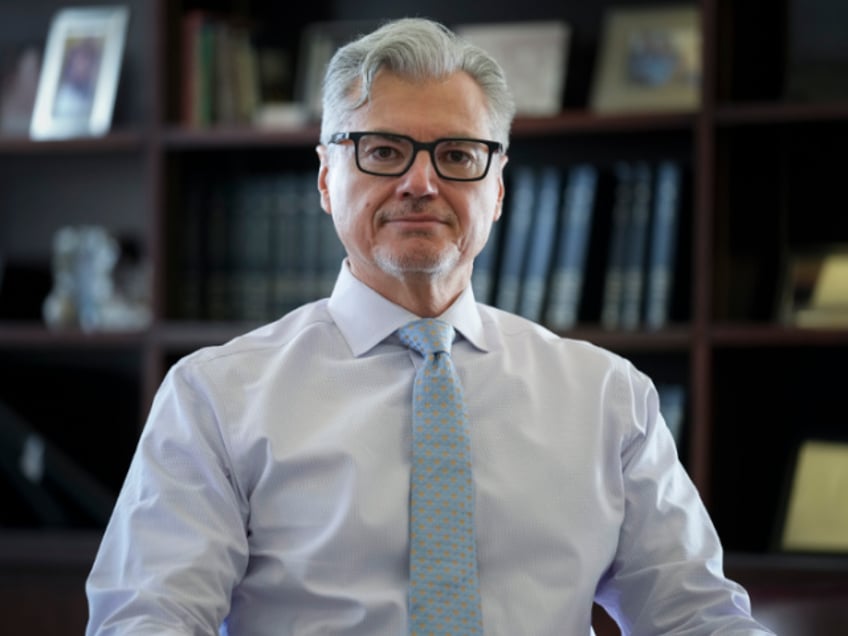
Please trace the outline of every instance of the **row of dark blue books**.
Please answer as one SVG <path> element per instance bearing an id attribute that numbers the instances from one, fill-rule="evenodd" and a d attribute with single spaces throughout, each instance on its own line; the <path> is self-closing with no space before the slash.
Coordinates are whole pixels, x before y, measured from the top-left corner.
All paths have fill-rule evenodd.
<path id="1" fill-rule="evenodd" d="M 489 241 L 475 262 L 473 281 L 476 298 L 561 331 L 574 328 L 580 322 L 591 321 L 610 329 L 660 329 L 670 321 L 680 238 L 683 170 L 677 160 L 637 161 L 618 161 L 607 167 L 584 162 L 566 168 L 550 165 L 517 165 L 509 169 L 504 217 L 494 225 Z"/>
<path id="2" fill-rule="evenodd" d="M 292 171 L 269 174 L 248 175 L 195 184 L 189 188 L 185 210 L 186 218 L 180 229 L 184 234 L 175 238 L 179 247 L 176 265 L 182 282 L 175 303 L 175 311 L 180 317 L 213 320 L 266 321 L 277 317 L 300 304 L 329 295 L 345 253 L 335 232 L 331 218 L 321 209 L 314 171 Z"/>

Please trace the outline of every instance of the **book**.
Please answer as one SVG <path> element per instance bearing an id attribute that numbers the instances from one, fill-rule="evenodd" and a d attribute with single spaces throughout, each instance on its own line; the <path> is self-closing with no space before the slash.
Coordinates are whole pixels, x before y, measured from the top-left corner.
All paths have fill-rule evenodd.
<path id="1" fill-rule="evenodd" d="M 539 323 L 542 319 L 556 236 L 556 228 L 561 192 L 561 173 L 559 168 L 554 166 L 546 166 L 540 171 L 536 204 L 528 247 L 528 254 L 520 298 L 518 314 Z"/>
<path id="2" fill-rule="evenodd" d="M 494 302 L 495 285 L 497 277 L 497 269 L 500 252 L 499 242 L 501 237 L 501 229 L 504 221 L 498 220 L 492 224 L 487 242 L 474 260 L 471 283 L 475 298 L 478 302 L 489 304 Z"/>
<path id="3" fill-rule="evenodd" d="M 614 166 L 615 182 L 615 190 L 610 231 L 610 244 L 604 277 L 600 322 L 603 327 L 609 329 L 617 329 L 620 325 L 621 300 L 623 287 L 624 258 L 626 254 L 632 203 L 632 167 L 630 163 L 620 161 Z"/>
<path id="4" fill-rule="evenodd" d="M 683 385 L 675 383 L 660 383 L 656 386 L 659 397 L 660 410 L 679 450 L 681 445 L 683 434 L 683 426 L 685 418 L 686 400 L 686 390 Z"/>
<path id="5" fill-rule="evenodd" d="M 637 329 L 642 321 L 643 292 L 645 273 L 645 257 L 647 250 L 648 228 L 651 220 L 652 172 L 649 162 L 637 160 L 632 167 L 632 187 L 630 216 L 622 272 L 621 303 L 619 321 L 619 328 L 629 330 Z"/>
<path id="6" fill-rule="evenodd" d="M 323 211 L 320 205 L 320 196 L 316 186 L 316 178 L 313 172 L 302 172 L 297 174 L 298 188 L 298 215 L 300 235 L 299 288 L 299 300 L 296 304 L 302 304 L 321 297 L 320 280 L 321 257 L 320 252 L 322 242 L 320 225 L 323 220 Z"/>
<path id="7" fill-rule="evenodd" d="M 214 42 L 214 25 L 207 11 L 199 9 L 194 9 L 187 12 L 182 19 L 182 51 L 181 68 L 183 76 L 181 86 L 181 114 L 184 125 L 196 127 L 209 126 L 213 120 L 213 86 L 212 69 Z"/>
<path id="8" fill-rule="evenodd" d="M 270 185 L 267 178 L 258 176 L 241 177 L 234 186 L 235 193 L 232 207 L 229 234 L 232 272 L 231 278 L 232 318 L 240 320 L 255 321 L 265 321 L 270 314 L 271 296 L 270 276 L 272 256 L 271 234 L 271 206 Z"/>
<path id="9" fill-rule="evenodd" d="M 229 320 L 233 318 L 232 291 L 232 269 L 230 235 L 233 184 L 229 179 L 213 184 L 209 192 L 207 212 L 207 220 L 205 236 L 206 262 L 206 282 L 204 295 L 206 300 L 206 318 L 213 320 Z"/>
<path id="10" fill-rule="evenodd" d="M 186 194 L 184 222 L 179 226 L 179 231 L 180 282 L 173 304 L 179 317 L 186 319 L 198 319 L 206 317 L 206 284 L 207 274 L 206 237 L 204 233 L 205 218 L 207 211 L 208 196 L 206 184 L 196 182 L 188 185 Z"/>
<path id="11" fill-rule="evenodd" d="M 258 52 L 253 42 L 251 29 L 248 25 L 240 22 L 233 22 L 230 26 L 234 60 L 231 64 L 230 71 L 233 76 L 233 89 L 235 93 L 235 100 L 236 120 L 240 123 L 245 124 L 253 122 L 260 106 L 261 98 Z"/>
<path id="12" fill-rule="evenodd" d="M 499 308 L 515 313 L 518 311 L 525 263 L 529 242 L 529 237 L 536 196 L 537 178 L 535 168 L 527 165 L 519 165 L 514 170 L 510 184 L 512 192 L 506 224 L 502 260 L 497 289 L 496 304 Z"/>
<path id="13" fill-rule="evenodd" d="M 272 205 L 271 231 L 274 248 L 271 270 L 272 288 L 271 313 L 278 317 L 295 307 L 300 303 L 300 269 L 301 249 L 299 202 L 299 185 L 298 174 L 291 172 L 285 172 L 274 178 L 271 188 Z"/>
<path id="14" fill-rule="evenodd" d="M 655 187 L 655 198 L 646 278 L 645 325 L 647 329 L 654 330 L 665 327 L 669 320 L 675 269 L 682 174 L 681 166 L 676 161 L 666 160 L 657 165 Z"/>
<path id="15" fill-rule="evenodd" d="M 549 296 L 544 322 L 552 329 L 561 330 L 573 328 L 577 324 L 579 304 L 583 285 L 598 178 L 598 169 L 590 164 L 578 164 L 569 170 L 564 191 L 560 214 L 559 227 L 554 264 L 550 279 Z"/>
<path id="16" fill-rule="evenodd" d="M 258 54 L 252 40 L 252 34 L 248 25 L 230 17 L 219 15 L 203 9 L 191 9 L 182 18 L 182 55 L 181 114 L 183 122 L 188 126 L 202 127 L 217 123 L 235 124 L 251 122 L 259 106 Z"/>
<path id="17" fill-rule="evenodd" d="M 326 213 L 320 206 L 320 198 L 319 196 L 318 207 L 320 242 L 320 264 L 318 297 L 325 297 L 330 295 L 334 287 L 343 261 L 347 255 L 346 251 L 337 234 L 332 216 Z M 310 172 L 312 183 L 315 188 L 315 175 Z"/>

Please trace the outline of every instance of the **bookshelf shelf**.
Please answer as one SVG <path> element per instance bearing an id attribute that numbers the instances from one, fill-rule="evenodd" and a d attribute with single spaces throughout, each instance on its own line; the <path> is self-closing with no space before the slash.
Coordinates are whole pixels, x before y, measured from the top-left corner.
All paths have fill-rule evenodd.
<path id="1" fill-rule="evenodd" d="M 32 567 L 61 568 L 65 567 L 87 569 L 94 558 L 100 538 L 100 530 L 86 530 L 70 531 L 44 530 L 36 532 L 4 529 L 0 531 L 0 568 L 21 567 Z"/>
<path id="2" fill-rule="evenodd" d="M 88 333 L 76 329 L 56 330 L 49 330 L 42 323 L 29 322 L 0 322 L 0 347 L 11 349 L 25 347 L 56 348 L 105 349 L 120 347 L 142 347 L 147 339 L 147 332 L 118 332 L 106 333 L 102 332 Z"/>
<path id="3" fill-rule="evenodd" d="M 647 353 L 657 352 L 680 353 L 687 353 L 692 345 L 693 341 L 693 332 L 689 326 L 675 326 L 656 331 L 637 330 L 632 332 L 622 331 L 612 331 L 595 328 L 578 328 L 570 331 L 562 332 L 565 336 L 589 341 L 610 349 L 621 352 L 634 353 L 642 352 Z"/>
<path id="4" fill-rule="evenodd" d="M 318 127 L 314 125 L 300 128 L 284 129 L 265 129 L 254 127 L 217 127 L 209 129 L 190 129 L 182 127 L 169 127 L 162 134 L 163 143 L 168 150 L 197 149 L 224 149 L 280 147 L 313 147 L 318 142 L 319 134 Z"/>
<path id="5" fill-rule="evenodd" d="M 200 321 L 167 321 L 159 325 L 151 334 L 152 341 L 166 351 L 177 352 L 184 351 L 188 348 L 196 348 L 202 346 L 220 344 L 261 325 L 257 322 L 222 322 Z"/>
<path id="6" fill-rule="evenodd" d="M 615 134 L 631 132 L 660 131 L 688 131 L 694 127 L 696 120 L 696 113 L 608 115 L 610 114 L 598 114 L 584 110 L 569 110 L 556 116 L 535 118 L 525 117 L 517 117 L 513 126 L 513 137 L 526 138 L 556 134 L 577 134 L 592 133 Z"/>
<path id="7" fill-rule="evenodd" d="M 562 335 L 591 341 L 629 357 L 658 381 L 682 383 L 688 393 L 681 455 L 715 517 L 729 554 L 728 568 L 758 585 L 773 576 L 791 597 L 794 581 L 831 583 L 846 572 L 845 560 L 774 555 L 768 541 L 779 502 L 779 488 L 792 442 L 812 430 L 828 430 L 826 410 L 842 412 L 842 388 L 827 370 L 842 367 L 848 353 L 848 328 L 811 330 L 783 326 L 775 315 L 784 257 L 792 247 L 825 241 L 848 242 L 848 216 L 841 213 L 844 149 L 848 143 L 848 100 L 834 98 L 800 101 L 786 95 L 791 0 L 771 4 L 700 0 L 704 57 L 701 107 L 684 113 L 596 114 L 588 107 L 604 9 L 616 3 L 545 0 L 527 6 L 504 0 L 480 4 L 375 0 L 312 3 L 305 17 L 283 3 L 253 3 L 234 0 L 128 0 L 132 13 L 113 131 L 102 137 L 39 142 L 0 134 L 0 281 L 0 401 L 12 404 L 39 429 L 118 488 L 156 387 L 171 363 L 200 346 L 219 344 L 261 324 L 265 320 L 227 320 L 204 309 L 185 309 L 185 293 L 206 286 L 209 278 L 185 272 L 191 239 L 212 221 L 210 195 L 250 190 L 268 179 L 304 179 L 297 187 L 314 187 L 318 123 L 275 130 L 244 125 L 184 126 L 181 17 L 196 8 L 251 18 L 252 24 L 271 25 L 259 38 L 284 52 L 296 72 L 302 31 L 309 21 L 398 17 L 414 10 L 451 23 L 563 18 L 575 28 L 561 113 L 548 117 L 518 117 L 514 123 L 506 175 L 509 198 L 518 166 L 558 168 L 564 178 L 577 164 L 589 163 L 600 171 L 598 207 L 610 206 L 614 183 L 607 178 L 620 162 L 673 162 L 683 171 L 673 310 L 662 328 L 611 329 L 600 326 L 603 257 L 587 260 L 585 287 L 589 291 L 574 328 L 558 330 Z M 40 301 L 31 281 L 49 281 L 51 238 L 59 226 L 95 222 L 130 240 L 152 267 L 153 322 L 141 332 L 93 333 L 48 330 L 40 320 Z M 0 531 L 0 577 L 37 570 L 48 580 L 51 563 L 70 574 L 53 588 L 59 612 L 48 621 L 30 610 L 17 631 L 35 636 L 81 632 L 85 614 L 80 585 L 96 547 L 98 530 L 46 529 L 17 519 L 24 527 Z M 0 55 L 30 42 L 43 43 L 51 15 L 64 4 L 59 0 L 29 0 L 0 23 Z M 602 217 L 593 249 L 600 254 L 610 245 L 611 217 Z M 7 618 L 29 601 L 12 594 L 0 606 Z M 110 451 L 96 456 L 86 439 L 97 435 Z M 758 471 L 748 466 L 759 454 L 770 458 Z M 32 276 L 15 285 L 15 270 Z M 648 5 L 647 0 L 622 0 L 627 5 Z"/>
<path id="8" fill-rule="evenodd" d="M 717 325 L 711 328 L 709 338 L 714 346 L 725 347 L 772 347 L 777 346 L 799 348 L 824 348 L 832 346 L 848 346 L 848 327 L 840 328 L 833 328 L 811 329 L 767 324 L 763 325 L 731 325 Z"/>
<path id="9" fill-rule="evenodd" d="M 719 106 L 716 110 L 715 117 L 717 125 L 727 127 L 747 125 L 752 126 L 783 124 L 844 122 L 848 121 L 848 101 L 840 102 L 810 103 L 803 104 L 795 103 L 781 103 L 765 102 L 731 104 Z"/>
<path id="10" fill-rule="evenodd" d="M 144 149 L 147 143 L 146 136 L 139 132 L 129 131 L 123 132 L 117 131 L 97 138 L 77 138 L 60 140 L 40 141 L 34 141 L 24 137 L 0 137 L 0 156 L 80 154 L 88 154 L 134 152 Z"/>

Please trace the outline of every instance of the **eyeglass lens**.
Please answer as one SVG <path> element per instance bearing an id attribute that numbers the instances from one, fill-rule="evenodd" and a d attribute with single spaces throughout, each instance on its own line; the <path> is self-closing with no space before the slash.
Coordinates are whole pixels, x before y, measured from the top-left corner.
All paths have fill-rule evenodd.
<path id="1" fill-rule="evenodd" d="M 414 160 L 415 147 L 411 139 L 379 134 L 364 134 L 358 139 L 357 158 L 361 169 L 375 174 L 388 175 L 397 175 L 406 171 Z M 454 179 L 473 179 L 481 177 L 486 171 L 489 161 L 490 147 L 484 143 L 476 141 L 447 139 L 439 142 L 432 148 L 431 155 L 438 173 L 445 178 Z"/>

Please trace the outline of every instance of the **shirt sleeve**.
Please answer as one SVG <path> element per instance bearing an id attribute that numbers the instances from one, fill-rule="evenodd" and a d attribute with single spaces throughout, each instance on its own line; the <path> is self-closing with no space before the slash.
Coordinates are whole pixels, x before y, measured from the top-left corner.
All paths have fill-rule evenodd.
<path id="1" fill-rule="evenodd" d="M 650 379 L 628 364 L 619 398 L 620 411 L 614 416 L 623 419 L 623 429 L 629 431 L 622 443 L 622 477 L 625 495 L 625 512 L 614 562 L 600 583 L 596 599 L 621 626 L 624 632 L 636 636 L 662 633 L 669 636 L 677 634 L 712 636 L 755 636 L 773 634 L 751 618 L 749 599 L 746 590 L 723 575 L 722 550 L 717 533 L 695 487 L 678 458 L 673 438 L 659 410 L 657 393 Z"/>
<path id="2" fill-rule="evenodd" d="M 111 519 L 107 527 L 86 586 L 89 605 L 87 636 L 186 635 L 215 634 L 229 610 L 231 591 L 244 572 L 247 563 L 246 506 L 233 477 L 219 423 L 220 417 L 196 369 L 179 362 L 168 374 L 157 393 Z"/>

